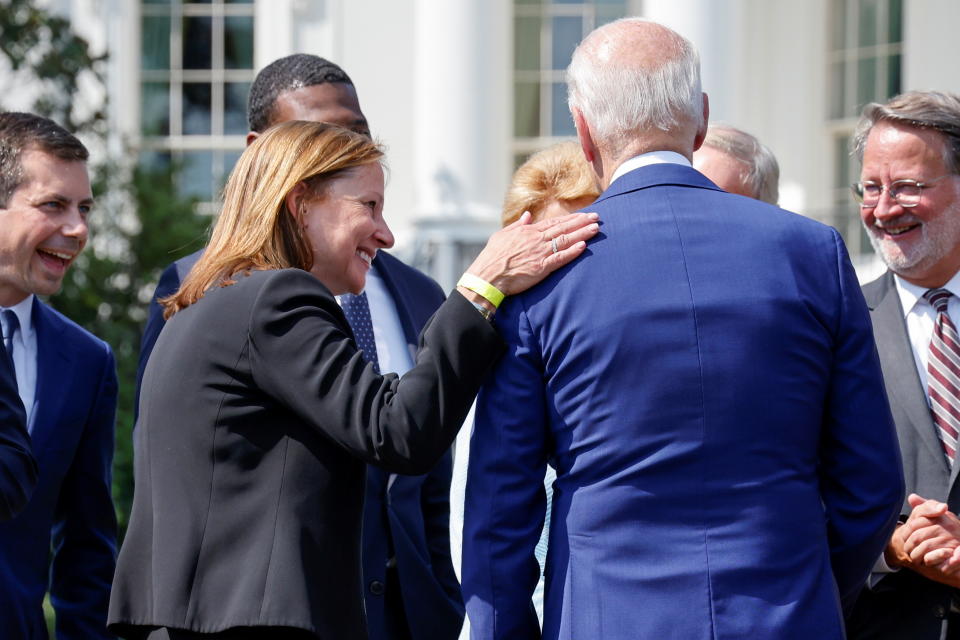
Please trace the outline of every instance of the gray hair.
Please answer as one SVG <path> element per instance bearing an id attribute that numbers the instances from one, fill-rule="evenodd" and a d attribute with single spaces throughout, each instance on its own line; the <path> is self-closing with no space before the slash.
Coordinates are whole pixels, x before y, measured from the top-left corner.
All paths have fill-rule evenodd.
<path id="1" fill-rule="evenodd" d="M 606 44 L 615 41 L 614 33 L 632 24 L 657 23 L 641 18 L 624 18 L 595 29 L 576 49 L 566 73 L 569 107 L 578 109 L 592 126 L 592 132 L 599 143 L 617 155 L 627 140 L 644 130 L 657 129 L 668 132 L 685 125 L 703 126 L 703 119 L 699 56 L 694 46 L 686 39 L 665 27 L 675 46 L 674 55 L 664 55 L 655 67 L 627 66 L 610 57 Z"/>
<path id="2" fill-rule="evenodd" d="M 778 203 L 779 192 L 778 185 L 780 172 L 778 163 L 772 151 L 752 135 L 729 125 L 720 124 L 709 126 L 703 145 L 720 151 L 743 164 L 746 169 L 743 179 L 745 186 L 749 188 L 754 198 L 774 205 Z"/>
<path id="3" fill-rule="evenodd" d="M 938 131 L 943 137 L 945 148 L 943 161 L 946 168 L 953 173 L 960 173 L 960 97 L 955 94 L 933 91 L 911 91 L 893 97 L 886 104 L 872 103 L 865 106 L 853 137 L 853 146 L 858 159 L 862 162 L 867 138 L 874 125 L 880 122 L 886 122 L 898 125 Z"/>

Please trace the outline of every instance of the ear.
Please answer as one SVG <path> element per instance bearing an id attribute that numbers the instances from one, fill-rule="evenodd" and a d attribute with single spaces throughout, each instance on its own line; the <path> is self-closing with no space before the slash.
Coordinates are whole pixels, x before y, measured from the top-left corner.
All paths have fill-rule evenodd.
<path id="1" fill-rule="evenodd" d="M 301 181 L 294 186 L 284 199 L 284 203 L 290 215 L 302 224 L 303 222 L 300 218 L 300 208 L 305 200 L 307 188 L 306 184 Z"/>
<path id="2" fill-rule="evenodd" d="M 707 134 L 709 119 L 709 102 L 708 95 L 704 92 L 702 95 L 702 108 L 703 112 L 702 125 L 698 130 L 694 140 L 694 145 L 693 150 L 696 151 L 701 147 Z"/>
<path id="3" fill-rule="evenodd" d="M 255 131 L 249 131 L 246 137 L 246 146 L 250 146 L 260 135 L 260 133 Z"/>
<path id="4" fill-rule="evenodd" d="M 581 148 L 588 163 L 593 164 L 598 156 L 597 149 L 589 127 L 581 111 L 577 107 L 572 107 L 572 114 L 578 138 Z"/>

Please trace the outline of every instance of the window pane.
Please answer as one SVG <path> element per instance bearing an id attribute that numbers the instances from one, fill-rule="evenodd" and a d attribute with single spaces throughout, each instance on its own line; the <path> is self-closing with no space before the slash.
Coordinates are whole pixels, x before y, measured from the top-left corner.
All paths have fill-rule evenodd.
<path id="1" fill-rule="evenodd" d="M 253 61 L 254 31 L 252 16 L 227 16 L 225 20 L 224 42 L 225 48 L 225 69 L 253 69 Z"/>
<path id="2" fill-rule="evenodd" d="M 242 153 L 241 151 L 223 151 L 223 174 L 220 179 L 219 184 L 221 192 L 237 161 Z"/>
<path id="3" fill-rule="evenodd" d="M 883 98 L 889 98 L 901 92 L 901 55 L 897 54 L 889 57 L 887 63 L 887 81 L 886 94 Z"/>
<path id="4" fill-rule="evenodd" d="M 514 133 L 516 137 L 538 137 L 540 132 L 540 84 L 536 82 L 516 82 L 514 98 Z"/>
<path id="5" fill-rule="evenodd" d="M 878 99 L 877 84 L 877 59 L 872 57 L 862 59 L 858 62 L 857 97 L 857 102 L 856 109 L 859 110 L 867 103 Z M 854 112 L 849 115 L 855 115 Z"/>
<path id="6" fill-rule="evenodd" d="M 226 83 L 224 89 L 224 133 L 228 135 L 235 134 L 245 134 L 248 130 L 248 125 L 246 115 L 247 100 L 251 83 Z"/>
<path id="7" fill-rule="evenodd" d="M 568 108 L 566 97 L 566 84 L 562 82 L 552 84 L 552 108 L 551 112 L 552 118 L 551 134 L 555 136 L 572 136 L 577 134 Z"/>
<path id="8" fill-rule="evenodd" d="M 540 39 L 541 19 L 537 17 L 516 17 L 514 24 L 514 69 L 519 70 L 540 70 Z"/>
<path id="9" fill-rule="evenodd" d="M 513 154 L 513 164 L 512 168 L 514 172 L 526 161 L 529 156 L 528 154 Z"/>
<path id="10" fill-rule="evenodd" d="M 211 60 L 212 40 L 211 36 L 212 18 L 208 16 L 192 16 L 183 18 L 183 69 L 211 69 Z"/>
<path id="11" fill-rule="evenodd" d="M 213 159 L 213 151 L 194 151 L 184 152 L 182 156 L 183 160 L 182 167 L 179 177 L 179 190 L 181 195 L 188 197 L 193 196 L 205 201 L 211 201 L 213 197 L 213 177 L 212 173 Z"/>
<path id="12" fill-rule="evenodd" d="M 877 44 L 878 40 L 878 23 L 879 17 L 878 4 L 879 0 L 860 0 L 860 9 L 858 18 L 859 46 L 871 46 Z"/>
<path id="13" fill-rule="evenodd" d="M 902 41 L 902 0 L 891 0 L 889 6 L 888 38 L 888 42 L 895 43 Z"/>
<path id="14" fill-rule="evenodd" d="M 169 83 L 145 82 L 141 86 L 141 132 L 148 136 L 164 136 L 170 134 L 169 119 Z"/>
<path id="15" fill-rule="evenodd" d="M 847 201 L 846 197 L 840 197 L 840 194 L 852 183 L 858 180 L 858 176 L 852 175 L 850 169 L 851 158 L 850 153 L 850 138 L 846 136 L 838 136 L 834 141 L 835 174 L 834 179 L 834 185 L 837 189 L 837 193 L 841 203 Z"/>
<path id="16" fill-rule="evenodd" d="M 844 0 L 832 0 L 831 5 L 831 25 L 832 29 L 831 38 L 831 46 L 832 50 L 839 50 L 847 48 L 846 35 L 847 19 L 846 21 L 848 3 Z"/>
<path id="17" fill-rule="evenodd" d="M 138 168 L 142 171 L 152 174 L 171 171 L 171 157 L 169 152 L 145 151 L 139 154 Z"/>
<path id="18" fill-rule="evenodd" d="M 552 46 L 552 69 L 564 69 L 569 65 L 574 49 L 583 37 L 583 17 L 573 17 L 564 16 L 552 18 L 553 35 Z"/>
<path id="19" fill-rule="evenodd" d="M 625 11 L 621 4 L 617 3 L 611 3 L 608 5 L 602 5 L 597 7 L 595 11 L 595 22 L 594 27 L 598 27 L 621 18 L 625 16 Z"/>
<path id="20" fill-rule="evenodd" d="M 207 83 L 183 83 L 183 135 L 211 135 L 211 86 Z"/>
<path id="21" fill-rule="evenodd" d="M 830 94 L 831 98 L 830 113 L 830 117 L 834 119 L 844 118 L 847 110 L 846 103 L 845 63 L 841 62 L 831 64 L 830 77 Z"/>
<path id="22" fill-rule="evenodd" d="M 147 70 L 170 69 L 170 47 L 171 21 L 169 16 L 143 16 L 141 24 L 141 68 Z"/>

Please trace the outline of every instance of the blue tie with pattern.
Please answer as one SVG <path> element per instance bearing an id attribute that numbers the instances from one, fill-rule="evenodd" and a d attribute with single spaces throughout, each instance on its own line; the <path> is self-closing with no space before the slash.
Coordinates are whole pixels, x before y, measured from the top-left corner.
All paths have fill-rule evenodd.
<path id="1" fill-rule="evenodd" d="M 368 301 L 365 292 L 358 295 L 346 294 L 341 296 L 341 307 L 353 331 L 358 348 L 362 350 L 368 362 L 372 363 L 376 371 L 380 373 L 377 351 Z"/>
<path id="2" fill-rule="evenodd" d="M 15 312 L 9 309 L 5 309 L 0 314 L 0 325 L 2 325 L 4 346 L 11 363 L 13 363 L 14 346 L 13 339 L 14 334 L 19 327 L 19 320 Z"/>

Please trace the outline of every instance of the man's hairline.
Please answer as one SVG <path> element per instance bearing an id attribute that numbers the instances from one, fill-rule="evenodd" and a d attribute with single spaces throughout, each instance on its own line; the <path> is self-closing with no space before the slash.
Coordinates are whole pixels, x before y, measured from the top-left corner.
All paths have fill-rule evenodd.
<path id="1" fill-rule="evenodd" d="M 277 94 L 270 106 L 268 113 L 268 121 L 264 131 L 253 131 L 260 136 L 266 130 L 283 122 L 287 120 L 278 120 L 275 115 L 279 103 L 282 97 L 291 93 L 316 86 L 333 85 L 344 85 L 353 88 L 357 102 L 357 106 L 360 107 L 359 98 L 357 94 L 355 85 L 349 81 L 338 80 L 334 81 L 326 81 L 309 84 L 304 84 L 286 89 Z M 369 123 L 361 108 L 359 112 L 365 125 L 369 128 Z"/>

